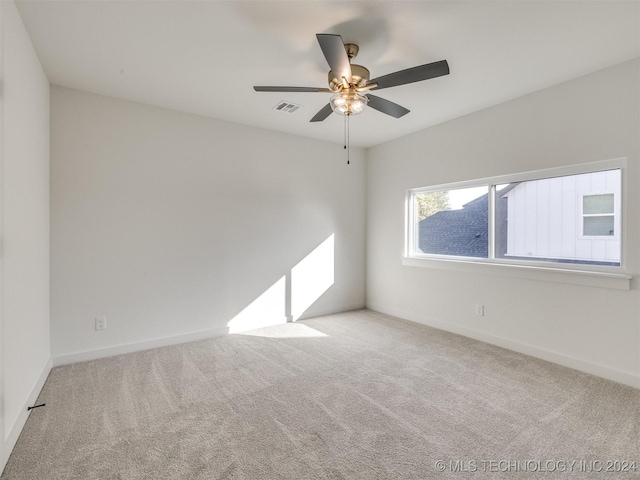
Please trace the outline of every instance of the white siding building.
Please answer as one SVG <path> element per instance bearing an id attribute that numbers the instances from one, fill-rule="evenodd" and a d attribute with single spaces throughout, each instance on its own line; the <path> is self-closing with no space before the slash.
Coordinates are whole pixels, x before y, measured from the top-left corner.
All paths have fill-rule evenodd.
<path id="1" fill-rule="evenodd" d="M 563 261 L 621 263 L 621 170 L 608 171 L 521 182 L 502 196 L 507 199 L 507 243 L 505 256 L 553 259 Z"/>

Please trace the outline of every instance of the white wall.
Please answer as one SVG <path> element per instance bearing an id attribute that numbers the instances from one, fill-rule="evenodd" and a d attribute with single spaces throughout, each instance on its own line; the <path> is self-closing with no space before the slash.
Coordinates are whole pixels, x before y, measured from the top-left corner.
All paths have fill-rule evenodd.
<path id="1" fill-rule="evenodd" d="M 52 352 L 57 364 L 250 328 L 256 316 L 275 322 L 290 314 L 292 302 L 299 310 L 303 291 L 308 304 L 328 287 L 330 288 L 304 312 L 308 316 L 364 307 L 364 247 L 365 241 L 364 150 L 352 149 L 350 166 L 341 145 L 286 135 L 52 86 L 51 277 Z M 334 287 L 328 269 L 323 276 L 304 277 L 305 265 L 335 266 Z M 316 253 L 296 271 L 293 301 L 291 295 L 291 270 L 315 249 Z M 94 331 L 94 318 L 107 316 L 107 330 Z"/>
<path id="2" fill-rule="evenodd" d="M 49 84 L 13 1 L 1 1 L 0 6 L 2 21 L 3 65 L 2 142 L 2 258 L 2 315 L 0 319 L 2 332 L 1 345 L 3 375 L 2 430 L 3 453 L 0 463 L 2 469 L 27 417 L 27 405 L 35 400 L 50 369 L 49 300 Z"/>
<path id="3" fill-rule="evenodd" d="M 640 292 L 638 282 L 640 270 L 640 204 L 639 135 L 640 129 L 639 64 L 636 60 L 556 86 L 370 149 L 367 160 L 367 303 L 370 308 L 429 324 L 518 350 L 640 387 Z M 404 218 L 405 193 L 407 189 L 609 159 L 628 157 L 626 261 L 633 280 L 629 291 L 492 275 L 479 265 L 466 271 L 403 266 Z M 485 304 L 485 317 L 475 317 L 475 303 Z"/>

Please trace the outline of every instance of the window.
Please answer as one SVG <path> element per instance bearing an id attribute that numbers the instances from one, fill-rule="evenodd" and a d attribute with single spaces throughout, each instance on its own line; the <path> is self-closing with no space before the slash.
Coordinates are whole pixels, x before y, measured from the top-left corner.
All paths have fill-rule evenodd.
<path id="1" fill-rule="evenodd" d="M 606 236 L 613 237 L 615 230 L 615 193 L 608 194 L 586 195 L 582 196 L 583 214 L 583 236 Z"/>
<path id="2" fill-rule="evenodd" d="M 622 172 L 625 160 L 617 160 L 446 185 L 414 189 L 408 192 L 408 207 L 407 256 L 415 258 L 446 258 L 519 264 L 565 264 L 620 267 L 622 258 Z"/>

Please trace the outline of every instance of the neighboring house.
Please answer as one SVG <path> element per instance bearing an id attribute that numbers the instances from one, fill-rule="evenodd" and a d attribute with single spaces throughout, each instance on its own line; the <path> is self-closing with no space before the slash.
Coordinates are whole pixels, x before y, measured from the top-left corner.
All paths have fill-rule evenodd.
<path id="1" fill-rule="evenodd" d="M 620 264 L 620 250 L 621 210 L 620 205 L 621 181 L 619 170 L 573 175 L 508 184 L 499 189 L 496 195 L 495 258 L 505 257 L 576 263 L 615 265 Z M 439 255 L 488 258 L 488 195 L 485 194 L 465 204 L 462 209 L 440 211 L 419 222 L 418 247 L 424 253 Z"/>
<path id="2" fill-rule="evenodd" d="M 621 178 L 619 170 L 607 171 L 522 182 L 501 195 L 507 199 L 507 242 L 505 256 L 551 260 L 566 262 L 619 264 L 621 247 L 621 200 Z"/>

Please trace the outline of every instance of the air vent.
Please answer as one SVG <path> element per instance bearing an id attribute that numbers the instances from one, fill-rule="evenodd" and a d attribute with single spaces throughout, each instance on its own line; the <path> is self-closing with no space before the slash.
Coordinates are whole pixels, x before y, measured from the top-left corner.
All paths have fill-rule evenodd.
<path id="1" fill-rule="evenodd" d="M 302 106 L 300 105 L 285 101 L 280 101 L 277 105 L 273 107 L 276 110 L 287 113 L 294 113 L 298 110 L 302 108 Z"/>

